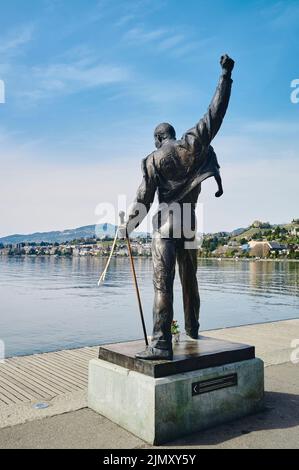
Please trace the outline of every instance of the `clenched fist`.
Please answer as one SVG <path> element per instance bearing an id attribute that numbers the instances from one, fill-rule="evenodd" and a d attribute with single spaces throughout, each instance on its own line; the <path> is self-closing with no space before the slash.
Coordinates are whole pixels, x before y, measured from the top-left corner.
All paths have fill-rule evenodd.
<path id="1" fill-rule="evenodd" d="M 230 58 L 226 53 L 225 55 L 221 56 L 220 63 L 223 70 L 229 73 L 231 73 L 234 67 L 234 60 Z"/>

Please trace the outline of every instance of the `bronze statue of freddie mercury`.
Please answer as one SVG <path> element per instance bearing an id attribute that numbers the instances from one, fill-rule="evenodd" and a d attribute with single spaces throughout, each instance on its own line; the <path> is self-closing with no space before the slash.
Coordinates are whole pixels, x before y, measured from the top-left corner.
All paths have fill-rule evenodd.
<path id="1" fill-rule="evenodd" d="M 194 127 L 186 132 L 180 140 L 176 140 L 175 128 L 167 123 L 158 124 L 154 132 L 155 145 L 157 149 L 142 161 L 143 179 L 137 191 L 137 195 L 125 225 L 121 227 L 120 236 L 124 236 L 136 228 L 149 210 L 157 190 L 161 208 L 153 218 L 153 236 L 152 247 L 154 295 L 153 318 L 153 331 L 151 344 L 143 351 L 137 354 L 137 358 L 151 360 L 165 359 L 170 361 L 173 357 L 171 326 L 173 318 L 173 286 L 176 262 L 178 262 L 180 279 L 182 286 L 186 334 L 194 339 L 198 339 L 200 300 L 196 275 L 197 267 L 197 251 L 192 243 L 196 234 L 196 220 L 195 211 L 197 200 L 201 190 L 201 182 L 210 177 L 214 177 L 218 184 L 218 190 L 214 196 L 218 197 L 223 194 L 222 184 L 216 155 L 210 144 L 220 128 L 229 103 L 232 83 L 231 74 L 235 62 L 225 54 L 220 61 L 222 71 L 216 91 L 205 115 Z M 192 226 L 192 230 L 185 230 L 187 223 L 183 215 L 186 204 L 189 208 L 188 224 Z M 178 228 L 182 229 L 178 236 Z M 171 210 L 164 209 L 169 206 Z"/>

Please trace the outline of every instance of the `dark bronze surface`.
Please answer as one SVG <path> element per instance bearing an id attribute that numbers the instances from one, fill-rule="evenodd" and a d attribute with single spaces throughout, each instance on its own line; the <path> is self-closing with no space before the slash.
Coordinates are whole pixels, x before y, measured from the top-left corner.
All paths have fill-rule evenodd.
<path id="1" fill-rule="evenodd" d="M 230 363 L 251 359 L 255 357 L 255 350 L 253 346 L 211 338 L 204 336 L 200 336 L 198 341 L 184 340 L 179 343 L 174 345 L 174 352 L 173 361 L 162 361 L 142 360 L 135 358 L 135 354 L 141 349 L 144 343 L 142 340 L 104 345 L 99 348 L 99 358 L 137 372 L 157 378 L 195 370 L 218 366 Z"/>
<path id="2" fill-rule="evenodd" d="M 153 218 L 153 244 L 152 249 L 154 293 L 152 347 L 161 350 L 168 350 L 171 354 L 171 324 L 173 317 L 173 286 L 176 262 L 179 267 L 179 273 L 182 286 L 185 322 L 185 330 L 190 337 L 196 338 L 198 333 L 200 302 L 197 279 L 197 243 L 190 244 L 197 232 L 195 208 L 201 189 L 201 183 L 208 178 L 214 177 L 218 185 L 218 190 L 214 196 L 220 197 L 223 193 L 218 161 L 211 144 L 220 128 L 228 107 L 232 84 L 231 74 L 234 67 L 234 61 L 225 54 L 220 60 L 221 75 L 213 98 L 204 116 L 177 141 L 174 127 L 168 123 L 159 123 L 154 132 L 154 136 L 156 149 L 142 161 L 142 181 L 137 191 L 136 199 L 129 212 L 125 232 L 131 233 L 141 222 L 148 212 L 157 192 L 160 207 Z M 136 353 L 144 349 L 142 343 Z"/>

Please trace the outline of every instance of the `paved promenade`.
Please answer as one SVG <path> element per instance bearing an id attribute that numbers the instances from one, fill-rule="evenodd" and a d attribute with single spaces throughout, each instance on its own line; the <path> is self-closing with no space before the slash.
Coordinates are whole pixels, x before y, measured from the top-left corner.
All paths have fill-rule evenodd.
<path id="1" fill-rule="evenodd" d="M 286 364 L 270 366 L 265 369 L 266 389 L 266 410 L 261 413 L 243 418 L 230 423 L 213 428 L 169 443 L 161 448 L 183 448 L 187 449 L 196 448 L 225 448 L 242 449 L 249 448 L 276 449 L 299 448 L 299 365 Z M 47 449 L 64 448 L 117 449 L 152 448 L 150 446 L 105 418 L 86 408 L 81 410 L 5 428 L 0 430 L 0 449 L 14 448 L 15 449 L 24 448 Z"/>
<path id="2" fill-rule="evenodd" d="M 0 448 L 13 447 L 83 447 L 116 448 L 147 447 L 143 442 L 102 417 L 86 409 L 87 368 L 90 359 L 97 356 L 97 347 L 91 347 L 8 359 L 4 364 L 0 364 L 0 429 Z M 299 364 L 290 363 L 290 356 L 294 349 L 291 344 L 294 339 L 299 339 L 299 319 L 209 331 L 204 335 L 256 345 L 256 356 L 264 360 L 266 368 L 265 372 L 268 410 L 260 415 L 240 420 L 229 425 L 220 426 L 211 433 L 207 431 L 176 442 L 178 446 L 185 445 L 215 447 L 269 447 L 273 446 L 290 447 L 299 446 Z M 49 407 L 42 409 L 33 408 L 37 403 L 46 403 Z M 263 443 L 259 442 L 262 436 Z"/>

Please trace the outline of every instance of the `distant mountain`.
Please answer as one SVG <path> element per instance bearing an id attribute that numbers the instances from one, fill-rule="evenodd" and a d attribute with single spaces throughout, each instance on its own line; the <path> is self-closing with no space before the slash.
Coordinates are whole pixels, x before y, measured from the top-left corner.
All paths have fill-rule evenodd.
<path id="1" fill-rule="evenodd" d="M 82 226 L 78 228 L 61 231 L 39 232 L 26 235 L 22 234 L 16 234 L 0 238 L 0 243 L 4 244 L 31 243 L 33 242 L 38 243 L 44 242 L 49 243 L 54 243 L 56 242 L 61 243 L 78 239 L 85 239 L 92 238 L 96 235 L 97 238 L 102 238 L 106 236 L 110 237 L 114 237 L 116 228 L 113 224 L 107 223 L 103 224 Z M 220 232 L 213 235 L 234 237 L 237 239 L 241 239 L 245 237 L 250 237 L 257 233 L 261 233 L 265 228 L 253 227 L 252 225 L 247 228 L 238 228 L 230 232 Z M 291 223 L 270 225 L 267 229 L 274 228 L 279 225 L 288 229 L 299 226 L 299 219 L 295 219 Z M 144 232 L 134 232 L 134 236 L 139 238 L 143 237 L 145 238 L 149 236 L 149 234 Z"/>
<path id="2" fill-rule="evenodd" d="M 231 232 L 230 231 L 230 236 L 238 236 L 247 230 L 247 228 L 240 228 L 236 229 Z"/>
<path id="3" fill-rule="evenodd" d="M 291 223 L 273 224 L 265 223 L 261 223 L 261 225 L 260 226 L 256 226 L 256 222 L 247 228 L 242 230 L 242 231 L 237 234 L 231 235 L 234 237 L 239 241 L 243 238 L 251 239 L 253 236 L 258 235 L 262 236 L 267 231 L 275 229 L 279 227 L 286 229 L 287 231 L 298 228 L 299 226 L 299 221 L 298 219 L 294 219 Z"/>
<path id="4" fill-rule="evenodd" d="M 248 229 L 245 228 L 239 228 L 232 231 L 222 231 L 211 234 L 208 235 L 214 235 L 218 237 L 228 237 L 226 236 L 234 237 L 239 235 Z"/>
<path id="5" fill-rule="evenodd" d="M 61 243 L 78 239 L 85 239 L 92 238 L 96 235 L 97 238 L 102 238 L 106 236 L 110 237 L 114 237 L 116 228 L 113 224 L 105 223 L 107 224 L 89 225 L 73 229 L 69 229 L 62 231 L 38 232 L 26 235 L 22 234 L 16 234 L 0 238 L 0 243 L 5 244 L 30 243 L 34 242 L 39 243 L 43 242 L 52 243 L 56 242 Z M 135 237 L 146 237 L 148 234 L 141 232 L 134 232 Z"/>

